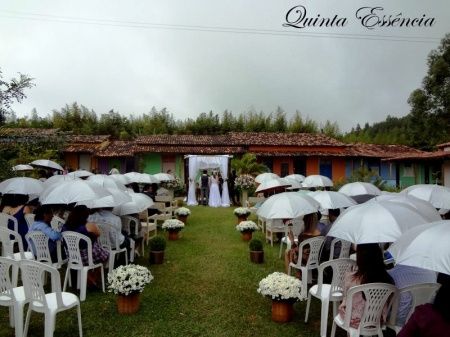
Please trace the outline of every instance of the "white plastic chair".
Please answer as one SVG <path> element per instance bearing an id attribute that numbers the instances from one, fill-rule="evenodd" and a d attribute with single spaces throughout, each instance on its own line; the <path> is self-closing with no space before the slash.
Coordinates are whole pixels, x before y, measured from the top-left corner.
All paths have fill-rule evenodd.
<path id="1" fill-rule="evenodd" d="M 334 238 L 331 243 L 329 260 L 333 260 L 335 255 L 334 251 L 335 251 L 336 248 L 337 250 L 340 243 L 340 250 L 337 259 L 345 258 L 349 258 L 350 254 L 351 244 L 351 242 L 338 238 Z"/>
<path id="2" fill-rule="evenodd" d="M 18 223 L 17 219 L 13 216 L 9 215 L 5 213 L 0 212 L 0 228 L 7 228 L 8 230 L 8 225 L 9 221 L 12 221 L 13 223 L 13 230 L 16 232 L 18 232 Z"/>
<path id="3" fill-rule="evenodd" d="M 325 238 L 322 236 L 318 236 L 302 241 L 298 248 L 298 259 L 296 263 L 292 262 L 289 265 L 288 270 L 288 274 L 291 275 L 291 270 L 296 269 L 300 270 L 302 275 L 302 291 L 305 291 L 305 296 L 307 289 L 307 285 L 312 282 L 312 270 L 317 269 L 319 265 L 319 256 L 321 248 Z M 305 265 L 302 264 L 302 252 L 306 245 L 310 247 L 310 252 L 308 258 Z"/>
<path id="4" fill-rule="evenodd" d="M 142 234 L 142 229 L 138 228 L 141 222 L 136 218 L 128 215 L 124 215 L 122 216 L 121 217 L 122 225 L 122 229 L 129 234 L 132 240 L 134 241 L 135 245 L 140 245 L 141 251 L 142 256 L 144 256 L 144 237 Z M 136 246 L 132 251 L 132 255 L 134 256 L 136 250 Z"/>
<path id="5" fill-rule="evenodd" d="M 150 239 L 150 238 L 155 237 L 157 234 L 157 220 L 156 218 L 152 216 L 148 216 L 148 212 L 146 209 L 145 211 L 140 213 L 139 215 L 139 219 L 141 222 L 141 226 L 144 233 L 144 238 L 147 245 Z M 149 233 L 153 233 L 152 237 Z"/>
<path id="6" fill-rule="evenodd" d="M 79 332 L 79 336 L 82 337 L 82 327 L 80 302 L 77 296 L 71 293 L 61 291 L 60 275 L 58 271 L 53 267 L 37 261 L 22 261 L 20 264 L 24 282 L 24 288 L 26 296 L 29 300 L 29 305 L 26 318 L 24 330 L 24 336 L 27 337 L 28 328 L 31 314 L 31 310 L 45 314 L 45 337 L 52 337 L 55 329 L 55 322 L 57 313 L 77 306 L 77 311 Z M 42 281 L 47 273 L 51 274 L 52 292 L 45 294 L 44 286 Z"/>
<path id="7" fill-rule="evenodd" d="M 355 261 L 348 259 L 336 259 L 324 262 L 318 267 L 318 283 L 310 288 L 308 295 L 308 297 L 305 315 L 305 324 L 308 320 L 311 298 L 313 296 L 321 300 L 321 315 L 320 336 L 324 337 L 327 333 L 328 314 L 329 308 L 329 303 L 333 301 L 333 318 L 337 315 L 338 304 L 342 301 L 344 290 L 345 273 L 351 271 L 356 265 Z M 324 271 L 327 267 L 332 269 L 332 275 L 331 284 L 324 284 L 323 281 Z"/>
<path id="8" fill-rule="evenodd" d="M 92 243 L 90 238 L 85 235 L 71 231 L 66 231 L 61 233 L 66 244 L 68 256 L 68 264 L 65 276 L 63 291 L 65 290 L 70 277 L 70 270 L 77 270 L 77 286 L 80 290 L 80 300 L 83 301 L 86 299 L 87 278 L 88 271 L 98 268 L 101 268 L 102 289 L 104 293 L 105 290 L 103 263 L 94 264 L 92 254 Z M 79 246 L 81 241 L 83 241 L 87 244 L 88 261 L 88 265 L 84 266 L 83 263 Z"/>
<path id="9" fill-rule="evenodd" d="M 276 233 L 285 233 L 286 227 L 280 219 L 266 219 L 265 224 L 265 233 L 266 241 L 268 241 L 272 244 L 270 245 L 273 246 L 273 234 Z"/>
<path id="10" fill-rule="evenodd" d="M 397 297 L 398 291 L 394 285 L 383 283 L 369 283 L 352 287 L 347 291 L 346 300 L 346 310 L 344 319 L 339 314 L 334 317 L 332 329 L 331 333 L 331 337 L 335 337 L 336 326 L 338 326 L 346 331 L 350 337 L 369 336 L 376 336 L 383 337 L 381 321 L 381 318 L 384 307 L 387 305 L 388 312 L 393 303 L 395 303 Z M 354 328 L 350 326 L 353 304 L 352 304 L 354 295 L 362 291 L 366 301 L 363 314 L 358 328 Z"/>
<path id="11" fill-rule="evenodd" d="M 10 271 L 12 267 L 17 265 L 17 262 L 9 258 L 0 257 L 0 305 L 9 307 L 10 326 L 15 328 L 15 337 L 23 337 L 23 312 L 26 301 L 25 292 L 23 287 L 14 287 L 10 277 Z"/>
<path id="12" fill-rule="evenodd" d="M 298 236 L 304 229 L 304 223 L 302 219 L 301 218 L 297 218 L 292 220 L 292 226 L 284 226 L 285 230 L 285 232 L 284 236 L 280 241 L 279 258 L 283 257 L 282 256 L 283 250 L 283 245 L 286 244 L 286 249 L 289 250 L 292 244 L 288 238 L 289 228 L 292 228 L 292 230 L 294 238 L 295 243 L 298 243 Z"/>
<path id="13" fill-rule="evenodd" d="M 24 215 L 24 217 L 27 223 L 29 229 L 31 227 L 34 222 L 35 214 L 31 213 L 28 213 Z"/>
<path id="14" fill-rule="evenodd" d="M 42 232 L 38 231 L 30 231 L 25 236 L 29 244 L 30 249 L 32 249 L 34 255 L 37 261 L 45 263 L 53 266 L 59 268 L 68 261 L 67 259 L 63 260 L 61 256 L 57 256 L 59 261 L 53 263 L 51 256 L 49 248 L 49 237 Z M 60 245 L 60 242 L 55 243 Z"/>
<path id="15" fill-rule="evenodd" d="M 98 238 L 99 243 L 105 248 L 109 251 L 109 264 L 108 271 L 110 272 L 114 269 L 116 256 L 122 253 L 125 255 L 125 264 L 128 264 L 128 256 L 126 248 L 121 248 L 118 239 L 118 235 L 113 235 L 115 238 L 115 242 L 111 242 L 111 236 L 110 231 L 114 230 L 110 224 L 97 222 L 97 226 L 99 227 L 100 231 L 100 235 Z"/>
<path id="16" fill-rule="evenodd" d="M 411 305 L 407 314 L 404 322 L 407 322 L 417 306 L 420 305 L 432 302 L 437 292 L 441 285 L 438 283 L 422 283 L 413 285 L 403 288 L 399 289 L 398 300 L 400 302 L 402 295 L 410 294 L 411 298 Z M 394 315 L 391 315 L 390 321 L 388 326 L 394 330 L 397 334 L 401 330 L 403 326 L 398 326 L 396 320 L 396 316 L 394 312 Z M 398 307 L 401 304 L 398 302 Z"/>

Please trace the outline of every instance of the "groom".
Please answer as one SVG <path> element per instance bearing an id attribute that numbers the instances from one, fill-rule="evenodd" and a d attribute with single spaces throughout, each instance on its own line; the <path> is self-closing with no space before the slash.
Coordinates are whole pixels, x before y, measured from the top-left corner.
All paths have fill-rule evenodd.
<path id="1" fill-rule="evenodd" d="M 209 177 L 207 173 L 207 170 L 203 170 L 203 172 L 201 176 L 201 203 L 206 206 L 208 204 L 209 194 Z"/>

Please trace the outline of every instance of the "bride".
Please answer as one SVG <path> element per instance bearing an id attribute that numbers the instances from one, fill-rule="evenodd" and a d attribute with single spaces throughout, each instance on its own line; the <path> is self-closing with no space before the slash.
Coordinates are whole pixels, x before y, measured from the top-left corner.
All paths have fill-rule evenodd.
<path id="1" fill-rule="evenodd" d="M 220 207 L 221 205 L 221 197 L 219 189 L 219 181 L 217 173 L 214 173 L 210 179 L 211 179 L 210 184 L 209 198 L 208 205 L 211 207 Z"/>

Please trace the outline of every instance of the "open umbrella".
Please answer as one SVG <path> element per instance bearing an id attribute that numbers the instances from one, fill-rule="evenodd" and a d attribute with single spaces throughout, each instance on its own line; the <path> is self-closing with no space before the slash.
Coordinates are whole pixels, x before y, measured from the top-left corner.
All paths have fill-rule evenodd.
<path id="1" fill-rule="evenodd" d="M 50 168 L 56 170 L 63 171 L 64 169 L 57 163 L 53 161 L 44 159 L 38 159 L 40 160 L 36 160 L 30 163 L 31 166 L 34 166 L 46 168 Z"/>
<path id="2" fill-rule="evenodd" d="M 44 188 L 43 184 L 39 180 L 31 178 L 25 177 L 14 177 L 16 178 L 11 178 L 4 181 L 0 183 L 0 193 L 5 194 L 16 194 L 29 195 L 33 195 L 37 196 L 42 192 Z"/>
<path id="3" fill-rule="evenodd" d="M 50 185 L 42 192 L 39 199 L 42 204 L 68 204 L 97 199 L 110 195 L 110 192 L 97 184 L 88 181 L 80 180 L 72 180 Z"/>
<path id="4" fill-rule="evenodd" d="M 331 209 L 344 208 L 356 205 L 355 201 L 346 195 L 339 192 L 329 191 L 314 191 L 307 194 L 317 201 L 320 205 L 322 209 Z"/>
<path id="5" fill-rule="evenodd" d="M 261 206 L 257 209 L 257 215 L 267 219 L 290 219 L 297 218 L 306 214 L 317 212 L 319 208 L 319 203 L 309 196 L 295 192 L 285 192 L 271 196 L 265 200 Z"/>
<path id="6" fill-rule="evenodd" d="M 69 172 L 67 175 L 67 176 L 72 177 L 81 178 L 85 178 L 93 175 L 93 173 L 86 170 L 75 170 L 77 171 Z"/>
<path id="7" fill-rule="evenodd" d="M 381 190 L 379 188 L 372 184 L 367 182 L 351 182 L 353 183 L 348 183 L 342 186 L 338 191 L 348 196 L 367 195 L 379 195 L 381 194 Z"/>
<path id="8" fill-rule="evenodd" d="M 292 174 L 290 175 L 289 175 L 285 177 L 284 178 L 296 180 L 297 182 L 301 183 L 305 180 L 305 176 L 304 176 L 300 174 Z"/>
<path id="9" fill-rule="evenodd" d="M 78 202 L 77 205 L 84 205 L 91 209 L 100 208 L 109 208 L 116 207 L 122 204 L 127 202 L 132 201 L 131 195 L 123 190 L 120 190 L 116 188 L 106 188 L 110 193 L 110 195 L 97 199 Z"/>
<path id="10" fill-rule="evenodd" d="M 108 175 L 98 174 L 96 175 L 88 176 L 87 181 L 89 181 L 99 185 L 100 186 L 106 188 L 118 189 L 124 191 L 128 190 L 127 189 L 125 185 L 121 183 L 118 180 L 111 178 L 115 175 Z"/>
<path id="11" fill-rule="evenodd" d="M 109 175 L 110 178 L 114 179 L 114 180 L 119 182 L 124 185 L 131 183 L 130 179 L 124 175 L 122 174 L 112 174 L 114 175 Z"/>
<path id="12" fill-rule="evenodd" d="M 54 184 L 70 181 L 82 180 L 79 178 L 67 175 L 54 175 L 50 177 L 43 182 L 44 188 L 45 189 L 49 186 L 50 186 Z"/>
<path id="13" fill-rule="evenodd" d="M 371 202 L 353 206 L 344 211 L 335 221 L 328 234 L 329 236 L 336 237 L 358 244 L 369 243 L 376 243 L 393 242 L 397 240 L 401 234 L 413 227 L 427 223 L 427 219 L 418 213 L 415 209 L 410 206 L 399 203 L 395 203 L 387 201 L 379 201 L 377 202 Z"/>
<path id="14" fill-rule="evenodd" d="M 443 208 L 450 209 L 450 188 L 438 185 L 426 184 L 419 184 L 408 187 L 399 193 L 412 196 L 427 201 L 432 204 L 436 208 Z"/>
<path id="15" fill-rule="evenodd" d="M 282 178 L 272 178 L 274 179 L 266 180 L 260 184 L 257 188 L 255 192 L 257 193 L 260 192 L 267 192 L 282 189 L 283 191 L 285 187 L 288 187 L 292 185 L 286 180 Z"/>
<path id="16" fill-rule="evenodd" d="M 256 182 L 258 183 L 262 183 L 268 180 L 271 180 L 275 178 L 280 178 L 277 174 L 271 173 L 262 173 L 258 175 L 257 175 L 255 179 Z"/>
<path id="17" fill-rule="evenodd" d="M 27 171 L 35 169 L 30 165 L 26 164 L 20 164 L 12 167 L 13 171 Z"/>
<path id="18" fill-rule="evenodd" d="M 321 175 L 309 175 L 311 176 L 307 176 L 303 182 L 303 186 L 306 187 L 310 188 L 315 187 L 329 187 L 333 186 L 333 183 L 331 179 L 325 176 Z"/>
<path id="19" fill-rule="evenodd" d="M 147 209 L 153 205 L 153 200 L 145 194 L 140 193 L 128 192 L 132 200 L 128 202 L 122 204 L 118 206 L 113 209 L 113 213 L 120 216 L 123 215 L 134 214 L 139 213 Z"/>
<path id="20" fill-rule="evenodd" d="M 434 222 L 415 227 L 406 232 L 389 248 L 389 252 L 393 255 L 396 263 L 416 267 L 422 268 L 450 275 L 450 220 L 443 220 Z"/>
<path id="21" fill-rule="evenodd" d="M 130 183 L 139 183 L 146 184 L 159 183 L 160 181 L 156 178 L 151 175 L 146 173 L 130 172 L 125 174 L 125 176 L 129 179 Z"/>
<path id="22" fill-rule="evenodd" d="M 166 173 L 158 173 L 153 175 L 153 177 L 154 177 L 160 181 L 171 181 L 175 180 L 175 177 L 173 175 Z"/>
<path id="23" fill-rule="evenodd" d="M 286 188 L 288 190 L 298 190 L 302 188 L 303 187 L 302 183 L 297 180 L 296 180 L 292 178 L 285 177 L 281 179 L 283 179 L 288 182 L 291 186 Z"/>

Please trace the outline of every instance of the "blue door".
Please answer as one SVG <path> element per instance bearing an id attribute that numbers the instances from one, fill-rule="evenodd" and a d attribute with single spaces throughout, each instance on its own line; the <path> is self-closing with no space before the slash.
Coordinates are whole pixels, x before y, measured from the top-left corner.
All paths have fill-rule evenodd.
<path id="1" fill-rule="evenodd" d="M 326 160 L 320 159 L 319 174 L 327 177 L 331 179 L 332 179 L 332 164 L 331 160 Z"/>

